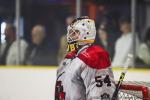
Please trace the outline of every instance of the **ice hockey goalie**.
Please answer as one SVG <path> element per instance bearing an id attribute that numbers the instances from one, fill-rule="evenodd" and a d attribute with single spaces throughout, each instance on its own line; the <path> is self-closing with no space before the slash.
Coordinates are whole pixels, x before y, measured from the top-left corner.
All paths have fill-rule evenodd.
<path id="1" fill-rule="evenodd" d="M 113 73 L 110 66 L 111 66 L 110 57 L 109 59 L 109 54 L 102 48 L 100 46 L 92 45 L 95 39 L 96 33 L 95 24 L 93 20 L 88 18 L 89 17 L 81 17 L 79 18 L 75 18 L 72 23 L 68 26 L 67 31 L 67 33 L 68 51 L 70 51 L 62 61 L 57 71 L 57 77 L 55 91 L 55 100 L 110 100 L 112 96 L 115 89 L 115 85 L 113 77 Z"/>

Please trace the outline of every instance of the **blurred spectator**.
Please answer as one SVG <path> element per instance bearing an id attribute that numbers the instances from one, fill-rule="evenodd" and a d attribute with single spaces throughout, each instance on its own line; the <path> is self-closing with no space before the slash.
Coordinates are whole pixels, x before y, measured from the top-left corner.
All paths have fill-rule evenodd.
<path id="1" fill-rule="evenodd" d="M 115 46 L 115 54 L 113 59 L 112 66 L 119 67 L 123 67 L 125 62 L 127 58 L 128 53 L 133 53 L 133 34 L 131 32 L 131 23 L 129 18 L 122 18 L 120 21 L 120 29 L 122 33 L 121 37 L 117 39 Z M 135 37 L 136 39 L 136 50 L 139 50 L 137 49 L 139 45 L 139 41 L 137 37 Z M 136 52 L 137 54 L 137 51 Z"/>
<path id="2" fill-rule="evenodd" d="M 150 27 L 149 27 L 146 32 L 143 43 L 140 44 L 138 55 L 139 59 L 143 61 L 145 64 L 150 65 Z"/>
<path id="3" fill-rule="evenodd" d="M 14 26 L 11 24 L 7 24 L 6 27 L 4 35 L 5 34 L 6 43 L 2 44 L 1 48 L 0 59 L 0 64 L 3 65 L 15 65 L 17 64 L 17 60 L 16 60 L 18 55 L 17 48 L 16 34 L 16 30 L 15 26 Z M 25 55 L 25 52 L 28 45 L 23 39 L 20 39 L 20 48 L 21 46 L 20 53 L 20 64 L 23 64 L 24 59 Z"/>
<path id="4" fill-rule="evenodd" d="M 33 27 L 31 35 L 32 39 L 32 44 L 27 48 L 26 55 L 24 63 L 27 65 L 50 65 L 50 55 L 49 51 L 50 52 L 47 45 L 45 41 L 46 34 L 45 27 L 41 25 L 37 25 Z"/>
<path id="5" fill-rule="evenodd" d="M 102 46 L 104 48 L 109 52 L 111 59 L 113 58 L 114 50 L 114 48 L 113 43 L 110 43 L 108 37 L 110 31 L 109 30 L 107 26 L 106 27 L 106 23 L 102 23 L 99 28 L 98 31 L 96 39 L 95 44 L 98 45 Z"/>
<path id="6" fill-rule="evenodd" d="M 66 49 L 67 51 L 67 39 L 66 41 L 67 37 L 66 36 L 67 32 L 66 30 L 66 33 L 62 36 L 60 40 L 60 44 L 58 54 L 58 65 L 65 56 L 67 52 Z M 70 16 L 66 18 L 66 24 L 67 26 L 71 24 L 74 18 L 73 16 Z"/>

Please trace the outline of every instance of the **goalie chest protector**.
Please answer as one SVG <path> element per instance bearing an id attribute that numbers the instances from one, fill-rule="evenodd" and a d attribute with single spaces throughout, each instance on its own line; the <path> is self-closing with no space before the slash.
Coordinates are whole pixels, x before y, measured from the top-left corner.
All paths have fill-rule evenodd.
<path id="1" fill-rule="evenodd" d="M 91 81 L 94 82 L 93 80 L 96 80 L 96 76 L 99 75 L 101 75 L 110 74 L 110 78 L 112 74 L 109 68 L 110 66 L 110 61 L 109 54 L 102 48 L 98 46 L 94 46 L 94 45 L 92 46 L 86 46 L 82 48 L 77 52 L 78 51 L 73 51 L 69 53 L 66 55 L 66 59 L 63 60 L 62 63 L 57 71 L 57 78 L 55 92 L 55 100 L 91 100 L 90 98 L 97 96 L 104 95 L 102 94 L 106 91 L 101 91 L 102 90 L 110 90 L 107 92 L 111 95 L 114 89 L 114 87 L 105 89 L 106 88 L 105 86 L 100 88 L 98 87 L 93 88 L 91 84 L 93 84 Z M 99 88 L 101 92 L 98 92 L 98 94 L 94 91 L 98 91 L 99 90 Z M 94 84 L 97 84 L 96 81 Z M 87 93 L 85 92 L 88 91 Z M 111 79 L 113 79 L 112 77 Z M 113 86 L 115 86 L 114 84 Z M 88 94 L 89 93 L 91 94 Z"/>

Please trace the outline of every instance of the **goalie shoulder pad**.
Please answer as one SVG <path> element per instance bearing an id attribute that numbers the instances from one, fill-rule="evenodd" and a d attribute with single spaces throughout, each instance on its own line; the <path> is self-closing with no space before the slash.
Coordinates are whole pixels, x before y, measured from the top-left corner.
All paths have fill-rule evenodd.
<path id="1" fill-rule="evenodd" d="M 108 52 L 102 48 L 103 47 L 92 45 L 94 46 L 91 46 L 88 48 L 82 51 L 78 56 L 78 58 L 84 62 L 85 64 L 89 65 L 89 67 L 96 69 L 103 69 L 108 68 L 111 64 L 110 58 Z"/>
<path id="2" fill-rule="evenodd" d="M 65 58 L 69 59 L 73 59 L 71 58 L 75 57 L 76 53 L 76 50 L 69 52 L 65 57 Z"/>

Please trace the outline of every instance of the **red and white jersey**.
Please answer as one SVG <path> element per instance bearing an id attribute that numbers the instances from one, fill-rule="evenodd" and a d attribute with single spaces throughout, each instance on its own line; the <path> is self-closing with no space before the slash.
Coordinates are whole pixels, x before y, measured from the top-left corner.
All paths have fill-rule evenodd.
<path id="1" fill-rule="evenodd" d="M 109 54 L 102 48 L 98 46 L 85 46 L 78 51 L 79 52 L 74 51 L 66 55 L 66 58 L 64 59 L 60 65 L 59 69 L 57 71 L 57 77 L 55 95 L 55 100 L 110 100 L 112 96 L 115 89 L 115 84 L 112 71 L 110 67 L 111 63 L 110 61 Z"/>

